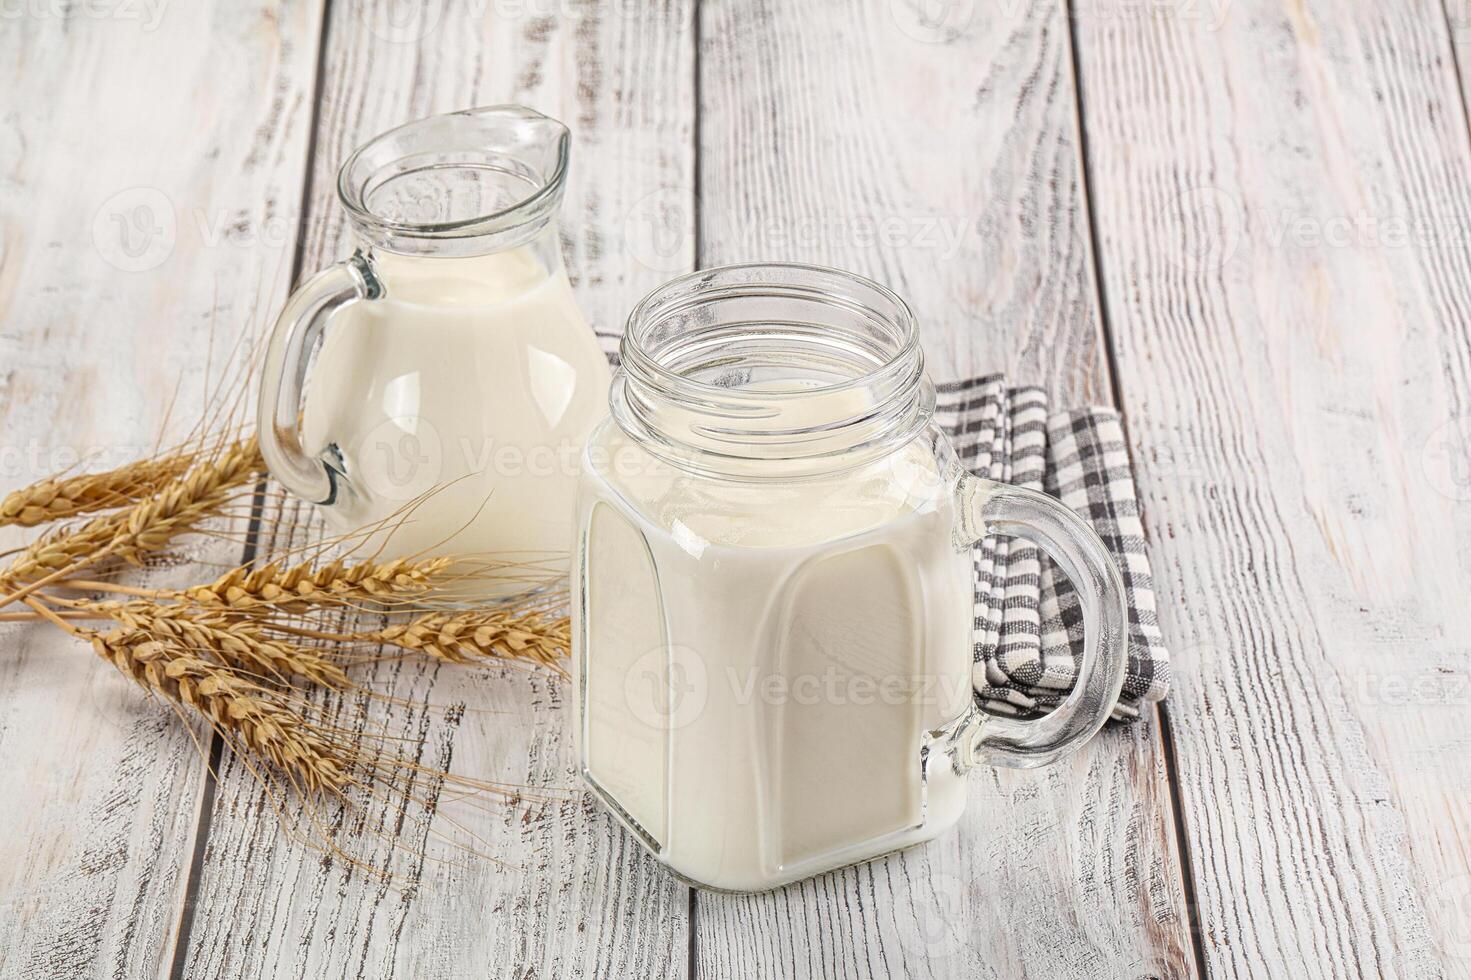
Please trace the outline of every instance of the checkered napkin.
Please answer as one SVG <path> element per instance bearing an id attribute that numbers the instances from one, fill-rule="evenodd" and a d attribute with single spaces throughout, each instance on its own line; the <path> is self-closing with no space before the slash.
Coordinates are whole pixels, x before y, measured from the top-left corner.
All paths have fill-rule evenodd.
<path id="1" fill-rule="evenodd" d="M 1134 484 L 1119 417 L 1112 409 L 1099 407 L 1052 412 L 1042 389 L 1009 386 L 1001 375 L 939 385 L 936 421 L 948 431 L 962 460 L 979 476 L 1052 494 L 1088 520 L 1105 544 L 1124 578 L 1129 608 L 1130 646 L 1126 679 L 1113 718 L 1126 721 L 1137 717 L 1142 704 L 1161 700 L 1168 691 L 1169 663 L 1157 620 L 1154 593 Z M 1067 579 L 1033 546 L 1020 539 L 987 537 L 975 550 L 976 583 L 974 687 L 982 708 L 999 714 L 1022 715 L 1045 713 L 1064 699 L 1075 682 L 1083 635 L 1079 599 Z"/>

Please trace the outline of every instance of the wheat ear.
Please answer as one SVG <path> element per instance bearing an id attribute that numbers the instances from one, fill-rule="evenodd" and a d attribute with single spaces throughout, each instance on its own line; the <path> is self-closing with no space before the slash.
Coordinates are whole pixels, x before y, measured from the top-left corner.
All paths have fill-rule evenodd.
<path id="1" fill-rule="evenodd" d="M 9 594 L 0 599 L 0 608 L 25 597 L 38 587 L 112 556 L 139 565 L 142 559 L 219 512 L 231 498 L 232 491 L 253 480 L 262 467 L 257 441 L 252 437 L 228 446 L 218 456 L 199 462 L 180 478 L 163 487 L 158 494 L 121 510 L 91 519 L 76 529 L 43 536 L 22 551 L 0 575 L 0 589 Z"/>
<path id="2" fill-rule="evenodd" d="M 356 688 L 342 668 L 313 648 L 265 634 L 260 621 L 246 620 L 223 611 L 162 604 L 145 600 L 124 603 L 108 602 L 72 606 L 73 611 L 85 611 L 109 618 L 131 633 L 170 643 L 200 656 L 206 656 L 226 665 L 280 681 L 300 677 L 341 692 Z"/>
<path id="3" fill-rule="evenodd" d="M 345 748 L 324 735 L 282 701 L 284 696 L 225 668 L 160 641 L 143 632 L 120 627 L 107 633 L 66 624 L 73 633 L 90 641 L 95 652 L 147 690 L 200 713 L 232 744 L 239 744 L 290 774 L 308 791 L 322 791 L 339 795 L 354 781 L 346 772 L 348 757 Z"/>
<path id="4" fill-rule="evenodd" d="M 453 559 L 442 557 L 421 560 L 403 559 L 379 563 L 370 561 L 351 564 L 341 560 L 314 567 L 309 561 L 286 568 L 276 561 L 253 570 L 244 566 L 233 569 L 207 585 L 195 586 L 177 593 L 177 597 L 205 606 L 215 606 L 240 611 L 303 612 L 314 607 L 362 602 L 386 602 L 424 594 L 452 577 Z"/>
<path id="5" fill-rule="evenodd" d="M 570 645 L 570 624 L 566 618 L 539 612 L 492 611 L 434 612 L 377 630 L 355 634 L 351 638 L 362 642 L 379 643 L 426 654 L 445 661 L 457 663 L 512 659 L 530 661 L 564 672 L 560 662 L 567 655 Z"/>
<path id="6" fill-rule="evenodd" d="M 134 503 L 157 492 L 190 468 L 199 456 L 198 451 L 186 450 L 153 459 L 139 460 L 103 473 L 50 478 L 12 492 L 0 500 L 0 526 L 12 525 L 29 527 Z"/>

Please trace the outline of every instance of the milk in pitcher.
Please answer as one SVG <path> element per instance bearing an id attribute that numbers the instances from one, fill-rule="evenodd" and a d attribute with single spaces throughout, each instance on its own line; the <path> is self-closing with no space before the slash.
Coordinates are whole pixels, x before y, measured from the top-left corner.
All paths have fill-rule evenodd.
<path id="1" fill-rule="evenodd" d="M 372 492 L 328 511 L 344 529 L 388 522 L 380 537 L 394 554 L 473 554 L 549 562 L 569 549 L 579 453 L 594 423 L 604 414 L 609 373 L 606 359 L 578 309 L 565 273 L 548 271 L 530 247 L 505 252 L 461 258 L 421 257 L 378 252 L 373 259 L 388 287 L 383 299 L 344 307 L 329 325 L 305 402 L 302 440 L 309 453 L 339 452 L 351 480 Z"/>
<path id="2" fill-rule="evenodd" d="M 475 577 L 458 580 L 468 601 L 562 580 L 572 542 L 571 518 L 580 452 L 592 427 L 605 412 L 610 373 L 603 352 L 575 302 L 562 259 L 556 219 L 566 185 L 571 141 L 565 125 L 525 107 L 503 104 L 428 117 L 380 134 L 353 152 L 338 173 L 338 200 L 351 219 L 356 249 L 348 258 L 321 270 L 295 289 L 273 327 L 262 371 L 256 425 L 263 457 L 274 477 L 292 494 L 316 505 L 359 555 L 385 559 L 455 555 Z"/>

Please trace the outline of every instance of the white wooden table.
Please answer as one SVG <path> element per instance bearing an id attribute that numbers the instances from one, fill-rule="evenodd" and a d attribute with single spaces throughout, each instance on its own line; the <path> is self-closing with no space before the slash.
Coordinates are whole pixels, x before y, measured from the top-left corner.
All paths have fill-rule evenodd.
<path id="1" fill-rule="evenodd" d="M 0 977 L 676 977 L 1471 978 L 1471 144 L 1462 79 L 1471 69 L 1471 6 L 1456 0 L 816 0 L 230 0 L 15 1 L 0 8 L 0 487 L 26 484 L 80 454 L 114 464 L 149 446 L 177 384 L 182 407 L 205 397 L 207 352 L 266 322 L 293 280 L 346 250 L 333 172 L 362 139 L 413 117 L 479 104 L 522 101 L 567 121 L 577 140 L 564 229 L 576 291 L 599 330 L 615 330 L 637 296 L 678 271 L 743 259 L 808 260 L 876 276 L 913 302 L 938 379 L 1001 369 L 1050 389 L 1055 404 L 1115 403 L 1124 411 L 1176 674 L 1168 705 L 1043 772 L 976 774 L 963 827 L 932 845 L 756 898 L 695 893 L 669 879 L 588 800 L 549 807 L 532 820 L 489 808 L 475 828 L 508 864 L 444 862 L 431 834 L 406 895 L 284 841 L 253 782 L 226 756 L 212 777 L 187 731 L 75 645 L 35 626 L 0 625 Z M 473 705 L 456 731 L 427 730 L 425 752 L 485 775 L 542 786 L 571 785 L 565 690 L 527 673 L 422 669 L 390 679 L 403 697 Z"/>

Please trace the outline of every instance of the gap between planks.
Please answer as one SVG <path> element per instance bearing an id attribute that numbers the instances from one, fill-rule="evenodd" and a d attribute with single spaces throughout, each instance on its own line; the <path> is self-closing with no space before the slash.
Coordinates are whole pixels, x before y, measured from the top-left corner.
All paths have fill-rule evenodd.
<path id="1" fill-rule="evenodd" d="M 1062 0 L 1073 101 L 1079 173 L 1078 190 L 1084 221 L 1087 228 L 1087 266 L 1095 299 L 1111 396 L 1125 435 L 1125 449 L 1129 457 L 1131 470 L 1137 469 L 1117 358 L 1097 223 L 1093 207 L 1093 179 L 1084 106 L 1086 98 L 1078 52 L 1079 41 L 1073 0 Z M 1179 874 L 1196 973 L 1199 980 L 1209 977 L 1192 859 L 1188 821 L 1181 801 L 1176 748 L 1168 698 L 1154 706 L 1154 725 L 1166 772 L 1167 799 L 1176 846 Z M 1141 496 L 1138 503 L 1142 520 L 1145 503 Z"/>

